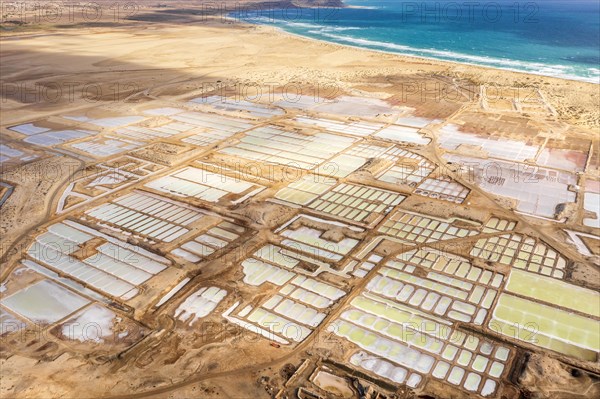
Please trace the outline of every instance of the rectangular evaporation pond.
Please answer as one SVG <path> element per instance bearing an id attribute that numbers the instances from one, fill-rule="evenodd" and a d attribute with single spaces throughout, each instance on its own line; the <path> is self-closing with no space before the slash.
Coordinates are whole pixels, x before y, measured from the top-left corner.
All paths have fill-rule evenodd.
<path id="1" fill-rule="evenodd" d="M 190 281 L 190 277 L 187 277 L 182 280 L 175 286 L 164 295 L 155 306 L 155 308 L 162 306 L 165 303 L 178 292 Z"/>
<path id="2" fill-rule="evenodd" d="M 245 228 L 228 222 L 221 222 L 216 226 L 206 230 L 207 225 L 201 228 L 197 228 L 203 232 L 192 240 L 188 241 L 170 253 L 181 257 L 191 262 L 197 262 L 206 257 L 223 248 L 240 237 L 241 234 L 245 232 Z"/>
<path id="3" fill-rule="evenodd" d="M 124 136 L 145 141 L 157 138 L 164 138 L 172 136 L 194 129 L 193 125 L 180 122 L 171 122 L 163 125 L 154 127 L 132 126 L 128 126 L 115 130 L 115 133 Z"/>
<path id="4" fill-rule="evenodd" d="M 469 193 L 470 190 L 458 182 L 452 180 L 431 178 L 425 180 L 415 191 L 415 193 L 424 196 L 457 203 L 462 203 Z"/>
<path id="5" fill-rule="evenodd" d="M 250 183 L 246 182 L 220 174 L 211 172 L 203 169 L 193 167 L 189 167 L 177 172 L 173 173 L 172 176 L 183 180 L 216 188 L 219 187 L 224 190 L 231 193 L 240 194 L 254 186 Z"/>
<path id="6" fill-rule="evenodd" d="M 234 118 L 230 118 L 211 114 L 207 114 L 196 112 L 186 112 L 172 117 L 172 119 L 192 125 L 207 132 L 235 133 L 249 129 L 254 125 L 247 121 Z"/>
<path id="7" fill-rule="evenodd" d="M 333 252 L 345 255 L 358 244 L 358 240 L 346 237 L 337 242 L 334 242 L 321 238 L 323 232 L 312 228 L 304 226 L 294 229 L 287 229 L 281 232 L 280 235 L 308 245 L 312 247 L 317 251 L 319 250 L 329 252 Z"/>
<path id="8" fill-rule="evenodd" d="M 571 309 L 594 316 L 600 317 L 600 293 L 551 278 L 538 275 L 517 269 L 513 269 L 510 275 L 506 288 L 508 291 L 545 302 Z"/>
<path id="9" fill-rule="evenodd" d="M 299 97 L 291 98 L 287 98 L 286 96 L 282 96 L 281 98 L 274 102 L 275 106 L 286 108 L 300 109 L 304 110 L 308 109 L 313 108 L 317 105 L 322 103 L 326 100 L 316 96 L 302 95 L 297 96 Z"/>
<path id="10" fill-rule="evenodd" d="M 419 166 L 413 167 L 409 165 L 401 165 L 399 166 L 393 166 L 378 177 L 377 180 L 393 184 L 418 184 L 427 176 L 431 173 L 431 169 L 425 168 Z"/>
<path id="11" fill-rule="evenodd" d="M 124 126 L 140 122 L 147 118 L 140 116 L 122 116 L 120 117 L 114 117 L 95 119 L 88 119 L 87 123 L 93 124 L 100 127 L 115 128 Z"/>
<path id="12" fill-rule="evenodd" d="M 3 144 L 0 144 L 0 155 L 6 156 L 9 158 L 19 157 L 19 156 L 23 155 L 23 152 Z"/>
<path id="13" fill-rule="evenodd" d="M 290 184 L 289 186 L 282 189 L 275 194 L 275 198 L 288 202 L 300 205 L 306 205 L 330 189 L 336 182 L 332 179 L 323 178 L 322 176 L 311 174 L 307 174 L 298 180 Z"/>
<path id="14" fill-rule="evenodd" d="M 436 119 L 432 120 L 427 118 L 417 117 L 401 117 L 396 120 L 396 124 L 402 125 L 419 128 L 422 128 L 430 124 L 439 122 L 442 120 Z"/>
<path id="15" fill-rule="evenodd" d="M 398 265 L 393 268 L 384 268 L 370 281 L 367 287 L 371 293 L 374 293 L 422 310 L 426 312 L 432 312 L 438 316 L 477 325 L 482 324 L 492 303 L 497 291 L 482 285 L 464 281 L 439 273 L 429 272 L 426 276 L 420 277 L 414 274 L 411 266 L 404 267 L 401 263 L 392 261 L 386 264 L 387 266 Z M 469 271 L 480 273 L 481 269 L 464 264 Z M 407 272 L 401 272 L 402 268 Z"/>
<path id="16" fill-rule="evenodd" d="M 201 217 L 200 211 L 195 208 L 159 197 L 140 192 L 135 192 L 117 199 L 112 203 L 107 203 L 86 211 L 89 216 L 112 224 L 124 229 L 167 242 L 171 242 L 190 230 L 181 226 L 187 226 Z"/>
<path id="17" fill-rule="evenodd" d="M 142 144 L 138 142 L 117 140 L 117 139 L 108 137 L 104 138 L 96 138 L 83 142 L 72 144 L 72 147 L 89 154 L 98 157 L 103 157 L 113 155 L 136 148 Z"/>
<path id="18" fill-rule="evenodd" d="M 493 318 L 490 322 L 490 328 L 507 336 L 518 339 L 539 346 L 551 349 L 564 354 L 587 360 L 595 361 L 600 350 L 600 331 L 598 327 L 598 321 L 535 302 L 506 294 L 501 294 L 493 314 Z"/>
<path id="19" fill-rule="evenodd" d="M 340 154 L 319 167 L 319 174 L 324 175 L 328 177 L 343 178 L 347 176 L 361 167 L 367 162 L 367 159 L 351 155 L 344 154 Z"/>
<path id="20" fill-rule="evenodd" d="M 571 171 L 580 172 L 584 171 L 588 158 L 588 154 L 580 151 L 571 150 L 554 148 L 544 148 L 536 161 L 537 165 L 553 168 L 561 169 Z"/>
<path id="21" fill-rule="evenodd" d="M 86 137 L 97 133 L 95 132 L 83 130 L 64 130 L 60 131 L 49 131 L 28 137 L 22 141 L 29 143 L 44 146 L 50 146 L 60 144 L 69 141 Z"/>
<path id="22" fill-rule="evenodd" d="M 406 162 L 401 158 L 407 158 L 417 160 L 420 167 L 424 167 L 433 170 L 435 167 L 435 165 L 431 163 L 424 157 L 420 155 L 415 153 L 396 146 L 392 146 L 381 157 L 395 162 L 401 161 L 401 163 Z"/>
<path id="23" fill-rule="evenodd" d="M 537 167 L 528 166 L 524 164 L 520 165 L 504 161 L 483 159 L 479 158 L 447 154 L 443 156 L 447 162 L 452 162 L 464 166 L 471 163 L 474 174 L 474 179 L 480 187 L 487 192 L 506 197 L 512 198 L 518 201 L 517 210 L 521 212 L 554 219 L 556 212 L 556 208 L 559 204 L 575 202 L 576 193 L 569 191 L 569 185 L 577 185 L 576 175 L 572 173 Z"/>
<path id="24" fill-rule="evenodd" d="M 72 257 L 50 245 L 45 244 L 40 241 L 40 236 L 36 242 L 30 247 L 28 253 L 32 258 L 61 272 L 82 281 L 87 284 L 111 295 L 123 297 L 124 293 L 133 292 L 134 286 L 125 281 L 106 271 L 111 265 L 107 266 L 101 263 L 97 263 L 98 256 L 94 255 L 82 261 Z M 100 262 L 106 258 L 104 256 Z M 90 258 L 93 263 L 89 262 Z"/>
<path id="25" fill-rule="evenodd" d="M 194 293 L 188 296 L 184 302 L 180 304 L 180 305 L 175 312 L 175 317 L 189 325 L 194 324 L 198 319 L 203 318 L 209 315 L 227 295 L 227 291 L 216 287 L 212 286 L 210 287 L 203 287 Z"/>
<path id="26" fill-rule="evenodd" d="M 403 201 L 406 197 L 387 190 L 378 189 L 374 187 L 342 183 L 309 205 L 309 208 L 331 215 L 360 223 L 365 223 L 369 224 L 380 215 L 384 215 L 397 205 Z"/>
<path id="27" fill-rule="evenodd" d="M 276 295 L 265 302 L 262 306 L 263 309 L 267 309 L 272 312 L 292 321 L 297 322 L 312 329 L 321 323 L 325 316 L 325 314 L 317 311 L 310 306 L 306 306 L 307 302 L 310 302 L 306 295 L 295 295 L 290 298 L 284 298 L 280 295 Z M 305 330 L 307 334 L 310 331 Z M 252 313 L 249 317 L 252 317 Z"/>
<path id="28" fill-rule="evenodd" d="M 161 108 L 154 108 L 143 111 L 143 113 L 147 115 L 158 116 L 169 116 L 184 112 L 184 109 L 177 108 L 171 107 L 163 107 Z"/>
<path id="29" fill-rule="evenodd" d="M 511 352 L 508 348 L 461 331 L 457 329 L 451 330 L 445 320 L 430 316 L 423 312 L 365 293 L 370 297 L 360 296 L 351 301 L 353 307 L 341 314 L 341 320 L 337 322 L 340 327 L 335 333 L 345 337 L 382 358 L 390 360 L 409 369 L 441 379 L 458 386 L 463 386 L 467 391 L 478 391 L 482 397 L 493 394 L 498 383 L 497 379 L 501 379 L 508 369 Z M 404 348 L 411 348 L 407 352 Z"/>
<path id="30" fill-rule="evenodd" d="M 412 388 L 416 388 L 421 382 L 423 378 L 419 373 L 410 373 L 404 368 L 376 357 L 367 352 L 360 352 L 356 353 L 350 358 L 350 362 L 355 365 L 372 372 L 380 376 L 388 379 L 398 384 L 407 383 L 405 384 Z"/>
<path id="31" fill-rule="evenodd" d="M 43 280 L 35 284 L 25 288 L 8 297 L 3 299 L 3 306 L 35 323 L 53 324 L 79 309 L 88 304 L 90 301 L 70 291 L 55 283 L 48 280 Z"/>
<path id="32" fill-rule="evenodd" d="M 329 131 L 337 132 L 355 136 L 363 137 L 368 136 L 382 128 L 383 124 L 360 122 L 340 122 L 321 118 L 319 119 L 307 117 L 299 117 L 294 120 L 299 123 L 300 123 L 319 127 Z"/>
<path id="33" fill-rule="evenodd" d="M 241 180 L 223 175 L 203 169 L 192 167 L 185 168 L 146 184 L 146 186 L 160 191 L 184 197 L 195 197 L 210 202 L 217 202 L 223 197 L 229 194 L 241 195 L 247 193 L 246 195 L 235 200 L 234 203 L 243 201 L 248 197 L 252 196 L 264 189 L 264 187 Z"/>
<path id="34" fill-rule="evenodd" d="M 269 264 L 258 259 L 250 258 L 243 261 L 242 266 L 244 275 L 243 282 L 250 285 L 259 286 L 267 282 L 280 286 L 288 282 L 291 278 L 295 276 L 295 273 L 280 268 Z"/>
<path id="35" fill-rule="evenodd" d="M 456 150 L 462 145 L 470 145 L 479 147 L 488 153 L 489 156 L 507 160 L 522 161 L 535 158 L 539 147 L 537 146 L 532 146 L 520 141 L 511 140 L 504 138 L 500 140 L 474 134 L 461 132 L 459 126 L 450 124 L 442 128 L 438 140 L 439 144 L 443 149 Z"/>
<path id="36" fill-rule="evenodd" d="M 476 228 L 471 229 L 455 227 L 453 223 L 455 219 L 450 220 L 428 217 L 417 213 L 397 211 L 379 228 L 380 232 L 403 240 L 420 243 L 462 238 L 477 234 Z"/>
<path id="37" fill-rule="evenodd" d="M 423 145 L 428 145 L 431 141 L 430 139 L 425 137 L 419 133 L 417 128 L 396 125 L 392 125 L 383 129 L 374 136 L 390 140 L 397 142 L 404 142 L 412 144 Z"/>
<path id="38" fill-rule="evenodd" d="M 385 153 L 394 149 L 392 145 L 388 144 L 384 145 L 360 144 L 354 146 L 346 151 L 347 154 L 361 157 L 366 158 L 388 158 L 384 156 Z M 393 156 L 389 159 L 395 161 L 398 159 Z"/>
<path id="39" fill-rule="evenodd" d="M 351 146 L 357 139 L 324 133 L 319 133 L 312 135 L 307 135 L 289 132 L 270 126 L 265 126 L 247 132 L 240 142 L 232 146 L 220 150 L 221 153 L 256 161 L 265 162 L 270 162 L 296 168 L 311 170 L 321 163 Z"/>
<path id="40" fill-rule="evenodd" d="M 181 141 L 190 144 L 197 146 L 208 146 L 231 137 L 235 133 L 225 132 L 212 132 L 206 133 L 195 134 L 191 136 L 181 139 Z"/>
<path id="41" fill-rule="evenodd" d="M 24 124 L 15 126 L 9 128 L 9 130 L 28 136 L 34 135 L 49 131 L 51 129 L 37 126 L 33 123 L 26 123 L 28 124 Z"/>
<path id="42" fill-rule="evenodd" d="M 596 213 L 596 219 L 588 218 L 583 218 L 583 224 L 590 227 L 600 228 L 600 194 L 592 192 L 585 192 L 584 197 L 584 206 L 585 210 L 590 211 Z"/>
<path id="43" fill-rule="evenodd" d="M 232 112 L 244 111 L 255 117 L 269 117 L 282 114 L 285 112 L 278 108 L 271 108 L 263 104 L 250 102 L 245 100 L 237 101 L 228 99 L 223 97 L 213 96 L 209 97 L 201 97 L 190 100 L 191 103 L 209 105 L 217 109 Z"/>

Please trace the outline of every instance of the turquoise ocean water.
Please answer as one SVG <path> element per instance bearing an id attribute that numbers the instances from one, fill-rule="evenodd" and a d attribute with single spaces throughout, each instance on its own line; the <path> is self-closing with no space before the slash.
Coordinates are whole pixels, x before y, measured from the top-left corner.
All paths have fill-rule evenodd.
<path id="1" fill-rule="evenodd" d="M 346 0 L 347 8 L 324 7 L 305 9 L 291 7 L 284 9 L 265 9 L 233 13 L 233 17 L 249 22 L 271 25 L 292 33 L 332 42 L 413 56 L 480 65 L 576 80 L 600 83 L 600 0 L 549 0 L 529 1 L 499 0 L 490 2 L 462 0 L 457 1 L 433 0 L 407 1 L 395 0 Z"/>

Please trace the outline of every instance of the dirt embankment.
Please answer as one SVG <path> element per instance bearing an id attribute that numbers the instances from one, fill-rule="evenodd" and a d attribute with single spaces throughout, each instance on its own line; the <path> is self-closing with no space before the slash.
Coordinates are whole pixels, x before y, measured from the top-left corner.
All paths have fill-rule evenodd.
<path id="1" fill-rule="evenodd" d="M 61 192 L 60 188 L 67 184 L 70 178 L 81 166 L 81 162 L 70 158 L 62 157 L 53 157 L 26 164 L 22 166 L 5 172 L 0 175 L 0 179 L 14 187 L 13 192 L 0 209 L 0 256 L 3 260 L 21 250 L 19 246 L 15 246 L 16 242 L 21 239 L 26 232 L 47 219 L 54 207 L 55 197 Z"/>

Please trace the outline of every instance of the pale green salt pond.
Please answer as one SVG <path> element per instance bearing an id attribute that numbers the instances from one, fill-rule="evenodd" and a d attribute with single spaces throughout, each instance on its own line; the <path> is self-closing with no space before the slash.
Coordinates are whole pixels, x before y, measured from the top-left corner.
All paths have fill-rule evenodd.
<path id="1" fill-rule="evenodd" d="M 505 290 L 518 294 L 567 308 L 598 317 L 600 317 L 600 293 L 570 284 L 559 280 L 534 274 L 524 271 L 514 269 L 511 273 Z"/>
<path id="2" fill-rule="evenodd" d="M 600 350 L 600 325 L 598 321 L 549 306 L 507 294 L 502 294 L 499 299 L 489 326 L 493 330 L 508 336 L 539 346 L 551 349 L 564 354 L 586 360 L 595 361 Z"/>

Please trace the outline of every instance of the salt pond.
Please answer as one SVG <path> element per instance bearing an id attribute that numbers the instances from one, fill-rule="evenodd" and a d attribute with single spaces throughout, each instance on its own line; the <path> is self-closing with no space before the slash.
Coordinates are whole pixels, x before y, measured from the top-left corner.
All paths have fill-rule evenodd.
<path id="1" fill-rule="evenodd" d="M 30 286 L 26 287 L 10 296 L 2 299 L 2 304 L 12 311 L 35 323 L 51 324 L 60 320 L 79 309 L 88 304 L 90 301 L 66 289 L 54 282 L 49 280 L 42 280 Z"/>

